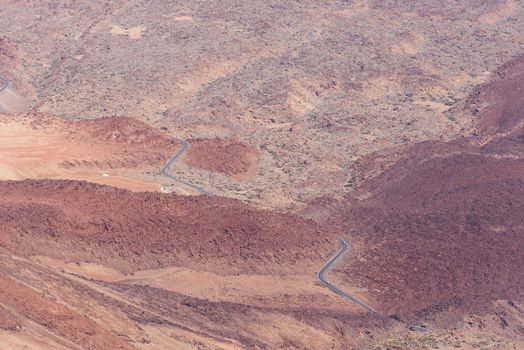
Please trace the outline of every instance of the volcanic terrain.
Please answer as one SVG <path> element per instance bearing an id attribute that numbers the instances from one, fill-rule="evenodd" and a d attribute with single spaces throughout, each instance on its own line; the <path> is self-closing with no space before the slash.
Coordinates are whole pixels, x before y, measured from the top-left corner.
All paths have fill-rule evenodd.
<path id="1" fill-rule="evenodd" d="M 0 145 L 0 179 L 7 180 L 52 178 L 57 179 L 76 179 L 108 184 L 133 190 L 152 191 L 160 191 L 162 185 L 153 179 L 146 179 L 146 172 L 157 173 L 159 169 L 180 146 L 177 142 L 167 135 L 131 118 L 119 117 L 111 117 L 92 120 L 79 120 L 75 121 L 42 115 L 33 114 L 13 116 L 8 115 L 0 116 L 0 136 L 3 141 Z"/>
<path id="2" fill-rule="evenodd" d="M 0 2 L 0 275 L 0 349 L 483 349 L 524 349 L 524 34 L 524 6 L 515 0 L 419 1 L 360 0 L 342 1 L 144 1 L 79 2 L 46 0 L 25 2 Z M 349 249 L 337 255 L 346 240 Z"/>

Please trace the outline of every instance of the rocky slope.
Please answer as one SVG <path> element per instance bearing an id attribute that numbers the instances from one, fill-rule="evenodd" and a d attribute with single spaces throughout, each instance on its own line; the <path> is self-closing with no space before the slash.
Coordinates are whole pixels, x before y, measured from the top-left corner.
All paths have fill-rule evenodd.
<path id="1" fill-rule="evenodd" d="M 320 261 L 332 246 L 333 233 L 322 229 L 310 221 L 300 220 L 294 217 L 255 209 L 236 201 L 219 198 L 197 197 L 184 197 L 154 193 L 137 193 L 81 182 L 65 181 L 0 182 L 2 226 L 1 237 L 2 246 L 18 254 L 30 255 L 44 255 L 69 261 L 99 262 L 124 271 L 165 267 L 171 265 L 195 268 L 224 273 L 245 272 L 260 272 L 283 265 L 297 272 L 303 271 L 314 262 Z"/>
<path id="2" fill-rule="evenodd" d="M 259 210 L 229 199 L 202 197 L 185 197 L 156 193 L 136 193 L 104 186 L 74 181 L 27 180 L 15 182 L 0 182 L 0 316 L 0 338 L 4 344 L 34 347 L 37 343 L 44 348 L 107 349 L 108 343 L 113 348 L 210 348 L 232 349 L 251 348 L 344 347 L 354 342 L 354 336 L 367 343 L 383 320 L 364 315 L 362 311 L 315 284 L 314 272 L 334 250 L 335 232 L 312 221 L 289 215 Z M 367 333 L 359 335 L 361 329 L 374 329 Z"/>
<path id="3" fill-rule="evenodd" d="M 0 91 L 0 112 L 30 109 L 27 113 L 0 117 L 0 179 L 0 206 L 0 347 L 19 349 L 371 349 L 384 348 L 417 349 L 442 348 L 521 349 L 524 343 L 524 236 L 524 55 L 524 6 L 513 0 L 479 1 L 425 0 L 414 3 L 384 0 L 152 2 L 141 0 L 92 3 L 47 1 L 5 2 L 0 7 L 0 73 L 14 90 Z M 369 315 L 316 282 L 315 273 L 338 248 L 336 236 L 346 239 L 352 248 L 328 275 L 331 282 L 379 311 Z M 161 165 L 181 148 L 170 135 L 188 139 L 191 147 L 169 170 L 177 178 L 211 191 L 215 196 L 181 196 L 195 193 L 178 181 L 157 175 Z M 413 332 L 413 325 L 427 324 L 429 332 Z M 15 98 L 23 95 L 28 102 L 18 109 Z M 130 116 L 99 118 L 112 114 Z"/>
<path id="4" fill-rule="evenodd" d="M 446 327 L 454 327 L 460 318 L 475 315 L 501 315 L 497 308 L 502 304 L 516 305 L 523 302 L 524 222 L 524 126 L 522 120 L 524 83 L 521 79 L 524 55 L 502 66 L 494 75 L 490 82 L 475 89 L 462 108 L 476 113 L 478 131 L 475 136 L 461 138 L 448 142 L 435 141 L 418 143 L 408 146 L 374 154 L 359 160 L 354 167 L 358 175 L 354 193 L 341 199 L 324 199 L 315 204 L 331 215 L 329 222 L 335 223 L 346 230 L 358 252 L 356 258 L 338 269 L 340 283 L 367 287 L 381 312 L 409 322 L 427 322 L 432 325 L 438 325 L 442 315 L 447 315 Z M 506 333 L 507 338 L 520 344 L 524 338 L 519 315 Z M 521 314 L 521 307 L 510 307 L 503 314 L 514 312 Z M 500 327 L 503 331 L 508 326 L 505 320 Z"/>
<path id="5" fill-rule="evenodd" d="M 379 150 L 425 140 L 450 140 L 460 135 L 469 136 L 474 128 L 473 118 L 453 112 L 473 87 L 488 80 L 490 72 L 524 50 L 521 29 L 524 25 L 523 4 L 512 0 L 474 1 L 418 1 L 415 5 L 386 0 L 318 1 L 270 1 L 152 2 L 143 0 L 119 1 L 109 3 L 87 4 L 44 1 L 36 3 L 8 2 L 0 10 L 2 34 L 18 49 L 22 71 L 29 73 L 31 85 L 36 90 L 33 110 L 70 118 L 93 118 L 116 114 L 136 117 L 186 139 L 235 139 L 256 149 L 258 153 L 258 169 L 255 176 L 243 180 L 190 167 L 179 174 L 187 181 L 196 179 L 204 188 L 213 188 L 215 194 L 250 201 L 264 207 L 298 207 L 319 196 L 351 191 L 351 183 L 355 173 L 347 170 L 358 158 Z"/>
<path id="6" fill-rule="evenodd" d="M 234 140 L 208 139 L 197 139 L 195 140 L 189 140 L 191 146 L 187 155 L 184 159 L 184 162 L 193 167 L 209 171 L 222 173 L 237 179 L 243 179 L 255 176 L 257 168 L 258 152 L 253 147 Z"/>

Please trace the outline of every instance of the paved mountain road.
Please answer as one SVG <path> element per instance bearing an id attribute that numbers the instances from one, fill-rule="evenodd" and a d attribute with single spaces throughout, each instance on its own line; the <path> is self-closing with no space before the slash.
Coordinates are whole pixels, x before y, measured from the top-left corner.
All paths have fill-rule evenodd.
<path id="1" fill-rule="evenodd" d="M 325 286 L 338 295 L 352 303 L 357 305 L 365 309 L 370 313 L 375 314 L 378 312 L 365 303 L 357 298 L 348 294 L 339 288 L 334 285 L 326 279 L 325 274 L 335 263 L 335 262 L 347 252 L 349 246 L 347 242 L 343 239 L 339 238 L 341 245 L 341 249 L 331 258 L 330 258 L 317 274 L 319 281 Z M 427 332 L 430 330 L 424 325 L 420 325 L 407 323 L 400 321 L 406 325 L 408 329 L 418 332 Z"/>
<path id="2" fill-rule="evenodd" d="M 203 189 L 188 182 L 184 181 L 169 173 L 170 168 L 183 154 L 189 146 L 188 142 L 184 140 L 174 138 L 174 140 L 182 144 L 182 146 L 180 150 L 166 162 L 164 166 L 160 169 L 159 174 L 166 177 L 183 184 L 196 190 L 201 194 L 211 196 L 211 193 Z M 4 77 L 0 75 L 0 92 L 4 91 L 9 85 L 9 83 Z"/>
<path id="3" fill-rule="evenodd" d="M 341 245 L 341 249 L 330 259 L 326 263 L 317 274 L 318 279 L 322 284 L 338 295 L 354 304 L 355 304 L 365 309 L 371 313 L 376 313 L 376 311 L 368 305 L 362 301 L 346 293 L 339 288 L 334 285 L 326 279 L 325 274 L 333 265 L 337 260 L 347 252 L 348 248 L 347 242 L 339 238 Z"/>
<path id="4" fill-rule="evenodd" d="M 182 146 L 178 152 L 170 158 L 160 170 L 159 173 L 161 175 L 183 184 L 196 190 L 201 194 L 209 196 L 213 194 L 199 187 L 188 182 L 184 181 L 169 173 L 170 168 L 184 153 L 188 148 L 189 144 L 186 140 L 174 138 L 175 141 L 179 142 Z"/>

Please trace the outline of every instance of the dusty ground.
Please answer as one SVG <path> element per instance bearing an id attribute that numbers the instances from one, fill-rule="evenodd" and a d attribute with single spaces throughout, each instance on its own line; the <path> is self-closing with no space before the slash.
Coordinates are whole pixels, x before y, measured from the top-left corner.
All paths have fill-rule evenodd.
<path id="1" fill-rule="evenodd" d="M 359 332 L 354 326 L 368 327 L 382 321 L 370 316 L 316 284 L 314 274 L 318 266 L 335 250 L 333 233 L 310 220 L 256 209 L 236 201 L 215 197 L 185 197 L 155 193 L 136 193 L 98 185 L 71 181 L 34 181 L 0 182 L 2 228 L 0 232 L 1 304 L 6 310 L 1 323 L 9 343 L 35 343 L 43 328 L 53 336 L 44 337 L 48 345 L 57 343 L 67 347 L 71 342 L 83 348 L 104 349 L 112 341 L 115 347 L 168 348 L 174 344 L 187 347 L 221 348 L 342 347 L 355 342 L 351 335 Z M 364 298 L 366 290 L 353 290 Z"/>
<path id="2" fill-rule="evenodd" d="M 0 91 L 0 110 L 10 114 L 0 117 L 0 179 L 26 181 L 0 181 L 0 344 L 9 348 L 74 349 L 134 348 L 141 349 L 433 349 L 519 349 L 523 347 L 523 194 L 524 9 L 520 0 L 419 1 L 267 1 L 147 2 L 143 0 L 102 2 L 45 2 L 0 2 L 0 74 L 9 81 L 9 90 Z M 328 278 L 380 311 L 370 316 L 315 283 L 315 272 L 336 249 L 336 235 L 347 239 L 356 252 L 344 257 Z M 178 196 L 171 192 L 191 195 L 195 191 L 157 175 L 159 167 L 181 147 L 170 136 L 190 140 L 190 149 L 170 170 L 176 177 L 213 192 L 213 197 Z M 421 334 L 409 331 L 408 323 L 428 324 L 430 332 Z"/>
<path id="3" fill-rule="evenodd" d="M 456 323 L 452 330 L 432 332 L 428 334 L 419 334 L 413 333 L 400 335 L 381 342 L 373 347 L 365 347 L 361 349 L 421 349 L 443 349 L 447 350 L 462 349 L 470 350 L 479 349 L 520 349 L 522 345 L 522 331 L 521 326 L 523 322 L 524 310 L 521 304 L 506 300 L 500 300 L 493 303 L 493 313 L 488 315 L 467 317 L 457 323 L 452 311 L 442 314 L 436 322 L 444 324 Z"/>
<path id="4" fill-rule="evenodd" d="M 93 118 L 115 114 L 136 117 L 186 139 L 235 139 L 258 150 L 257 176 L 242 180 L 192 167 L 182 168 L 179 175 L 221 195 L 246 200 L 264 207 L 302 207 L 316 196 L 351 192 L 355 173 L 348 170 L 359 157 L 382 149 L 424 140 L 450 140 L 461 135 L 469 136 L 474 129 L 474 117 L 454 112 L 474 86 L 487 81 L 492 71 L 524 50 L 522 3 L 508 0 L 484 1 L 420 1 L 413 5 L 390 1 L 245 1 L 240 4 L 233 1 L 191 2 L 150 2 L 136 0 L 94 4 L 71 4 L 43 1 L 29 5 L 22 2 L 5 2 L 1 7 L 3 44 L 9 47 L 9 72 L 3 72 L 19 91 L 28 90 L 34 110 L 71 118 Z"/>
<path id="5" fill-rule="evenodd" d="M 425 322 L 433 326 L 459 327 L 457 331 L 437 333 L 417 341 L 403 337 L 389 343 L 416 348 L 436 347 L 483 348 L 521 348 L 524 341 L 522 322 L 524 239 L 523 232 L 524 192 L 524 129 L 523 118 L 524 84 L 522 78 L 524 55 L 494 71 L 492 81 L 473 90 L 462 108 L 475 113 L 478 127 L 477 135 L 448 142 L 435 141 L 418 143 L 361 158 L 356 165 L 356 191 L 345 199 L 319 201 L 317 205 L 330 213 L 329 221 L 346 230 L 358 252 L 358 257 L 337 270 L 339 280 L 366 287 L 382 312 L 412 322 Z"/>
<path id="6" fill-rule="evenodd" d="M 2 89 L 2 86 L 0 86 L 0 113 L 17 113 L 25 111 L 28 107 L 28 103 L 25 98 L 21 96 L 18 92 L 8 85 Z"/>
<path id="7" fill-rule="evenodd" d="M 160 179 L 144 179 L 144 172 L 157 172 L 166 160 L 173 155 L 180 146 L 167 135 L 133 119 L 121 117 L 104 118 L 93 121 L 71 121 L 49 116 L 34 114 L 36 115 L 0 116 L 0 137 L 3 141 L 0 145 L 0 180 L 37 179 L 72 179 L 83 180 L 125 188 L 136 191 L 160 191 L 161 187 Z"/>

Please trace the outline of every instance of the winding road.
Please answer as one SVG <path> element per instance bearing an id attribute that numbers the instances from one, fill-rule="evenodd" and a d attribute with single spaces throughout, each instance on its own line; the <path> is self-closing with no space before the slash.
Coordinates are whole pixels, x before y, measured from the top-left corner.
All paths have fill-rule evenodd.
<path id="1" fill-rule="evenodd" d="M 339 238 L 341 245 L 341 249 L 331 258 L 324 265 L 317 274 L 317 277 L 321 284 L 328 288 L 333 292 L 348 301 L 363 308 L 370 313 L 376 314 L 378 312 L 359 299 L 348 294 L 327 280 L 325 274 L 336 262 L 340 258 L 347 252 L 349 246 L 345 240 Z M 212 193 L 205 190 L 200 187 L 184 181 L 169 173 L 169 170 L 174 163 L 182 156 L 189 147 L 189 143 L 182 139 L 172 138 L 177 142 L 181 143 L 182 147 L 159 169 L 159 174 L 194 189 L 203 195 L 212 196 Z M 414 331 L 423 332 L 429 331 L 426 327 L 413 324 L 408 324 L 409 328 Z M 0 75 L 0 92 L 4 91 L 9 86 L 9 82 L 4 77 Z"/>
<path id="2" fill-rule="evenodd" d="M 364 309 L 369 313 L 373 314 L 377 314 L 377 311 L 367 304 L 355 297 L 348 294 L 327 280 L 325 275 L 342 256 L 347 253 L 349 246 L 345 240 L 338 238 L 342 248 L 332 257 L 327 261 L 317 274 L 317 277 L 320 283 L 336 294 L 348 301 Z M 211 193 L 199 187 L 180 179 L 169 173 L 170 168 L 185 152 L 189 148 L 189 143 L 182 139 L 172 138 L 183 146 L 163 165 L 158 174 L 166 177 L 183 184 L 196 190 L 203 195 L 212 196 Z M 406 325 L 410 330 L 420 332 L 426 332 L 430 330 L 427 327 L 414 324 L 406 324 Z"/>
<path id="3" fill-rule="evenodd" d="M 330 258 L 317 274 L 319 281 L 325 286 L 335 293 L 348 301 L 361 307 L 365 309 L 370 313 L 375 314 L 378 312 L 365 303 L 357 298 L 350 295 L 343 291 L 339 288 L 334 285 L 326 279 L 325 274 L 333 265 L 335 262 L 347 252 L 349 245 L 344 239 L 338 238 L 341 244 L 341 249 L 331 258 Z M 429 328 L 427 326 L 407 323 L 400 321 L 406 325 L 408 329 L 418 332 L 428 332 Z"/>
<path id="4" fill-rule="evenodd" d="M 368 305 L 362 301 L 346 293 L 339 288 L 334 285 L 326 279 L 325 274 L 333 265 L 336 261 L 346 253 L 348 249 L 348 244 L 344 239 L 339 238 L 341 245 L 341 249 L 330 259 L 326 263 L 320 270 L 317 274 L 319 281 L 325 286 L 338 295 L 347 300 L 365 309 L 370 313 L 376 313 L 376 311 Z"/>
<path id="5" fill-rule="evenodd" d="M 188 182 L 184 181 L 169 173 L 168 171 L 173 164 L 182 156 L 189 146 L 188 142 L 182 139 L 173 138 L 174 140 L 182 144 L 182 146 L 180 150 L 166 162 L 164 166 L 160 169 L 159 174 L 166 177 L 183 184 L 196 190 L 201 194 L 209 196 L 213 195 L 211 193 L 203 189 Z M 9 85 L 9 82 L 0 74 L 0 92 L 4 91 Z"/>
<path id="6" fill-rule="evenodd" d="M 189 146 L 188 142 L 182 139 L 172 138 L 177 142 L 181 143 L 182 147 L 178 150 L 176 154 L 171 157 L 164 165 L 160 170 L 159 173 L 161 175 L 183 184 L 196 190 L 201 194 L 209 196 L 213 194 L 199 187 L 187 182 L 182 180 L 171 174 L 169 172 L 170 167 L 182 156 Z"/>

